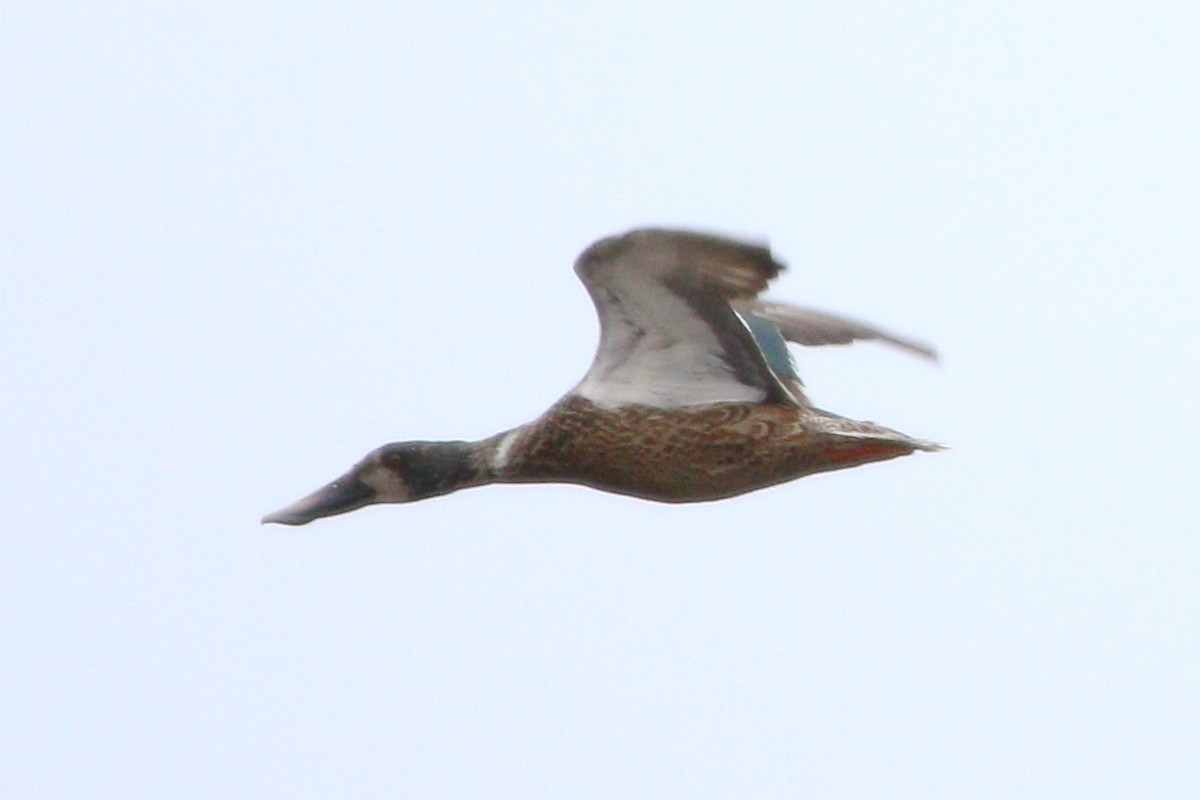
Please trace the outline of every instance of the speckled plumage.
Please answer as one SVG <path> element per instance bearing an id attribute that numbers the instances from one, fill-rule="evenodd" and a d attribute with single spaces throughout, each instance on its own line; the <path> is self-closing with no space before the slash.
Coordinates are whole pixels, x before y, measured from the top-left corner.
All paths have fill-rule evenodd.
<path id="1" fill-rule="evenodd" d="M 847 419 L 811 406 L 803 392 L 784 341 L 818 346 L 873 338 L 934 359 L 933 348 L 833 314 L 759 299 L 758 295 L 783 268 L 767 247 L 691 231 L 644 229 L 600 240 L 582 252 L 574 267 L 595 305 L 602 333 L 593 364 L 578 384 L 536 421 L 478 442 L 402 442 L 379 447 L 343 476 L 263 520 L 296 525 L 375 503 L 410 502 L 488 483 L 566 482 L 655 501 L 683 503 L 727 498 L 808 475 L 940 448 L 872 423 Z"/>
<path id="2" fill-rule="evenodd" d="M 907 455 L 917 449 L 932 450 L 938 447 L 873 424 L 845 419 L 814 410 L 773 404 L 729 403 L 670 409 L 638 405 L 606 410 L 580 397 L 567 397 L 519 432 L 494 480 L 501 482 L 569 482 L 646 499 L 668 502 L 708 501 L 730 497 L 812 474 Z"/>

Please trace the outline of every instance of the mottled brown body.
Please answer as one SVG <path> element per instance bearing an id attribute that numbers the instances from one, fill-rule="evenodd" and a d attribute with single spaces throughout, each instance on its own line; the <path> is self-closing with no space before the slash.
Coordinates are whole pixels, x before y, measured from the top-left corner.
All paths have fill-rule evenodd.
<path id="1" fill-rule="evenodd" d="M 647 228 L 601 239 L 581 252 L 574 269 L 594 302 L 601 335 L 591 367 L 570 392 L 536 421 L 480 441 L 402 441 L 376 448 L 341 477 L 263 520 L 295 526 L 376 503 L 409 503 L 488 483 L 570 482 L 640 498 L 676 503 L 724 499 L 819 472 L 852 467 L 941 447 L 871 423 L 851 420 L 811 407 L 787 353 L 787 342 L 814 345 L 878 339 L 936 360 L 932 347 L 829 312 L 762 300 L 759 295 L 784 267 L 766 246 L 701 232 Z"/>
<path id="2" fill-rule="evenodd" d="M 663 502 L 707 501 L 729 497 L 815 473 L 894 458 L 936 446 L 883 427 L 826 414 L 815 409 L 755 403 L 728 403 L 667 409 L 635 404 L 607 410 L 577 396 L 566 397 L 520 433 L 511 444 L 494 479 L 500 482 L 568 482 Z"/>

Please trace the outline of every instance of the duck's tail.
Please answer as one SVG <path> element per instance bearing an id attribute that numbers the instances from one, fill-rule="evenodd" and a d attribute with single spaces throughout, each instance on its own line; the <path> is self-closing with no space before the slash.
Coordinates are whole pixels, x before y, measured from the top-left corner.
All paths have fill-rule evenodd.
<path id="1" fill-rule="evenodd" d="M 908 455 L 916 451 L 935 452 L 946 449 L 944 445 L 929 440 L 919 439 L 869 421 L 858 421 L 824 412 L 825 444 L 824 455 L 832 468 L 848 467 Z"/>

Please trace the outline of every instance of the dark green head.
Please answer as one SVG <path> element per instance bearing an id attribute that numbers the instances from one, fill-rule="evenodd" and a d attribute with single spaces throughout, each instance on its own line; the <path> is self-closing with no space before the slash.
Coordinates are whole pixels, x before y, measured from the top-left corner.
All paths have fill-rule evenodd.
<path id="1" fill-rule="evenodd" d="M 304 498 L 263 518 L 262 522 L 301 526 L 318 518 L 349 512 L 370 504 L 412 502 L 486 482 L 475 457 L 476 444 L 461 441 L 443 442 L 417 441 L 388 444 L 373 451 L 344 475 Z"/>

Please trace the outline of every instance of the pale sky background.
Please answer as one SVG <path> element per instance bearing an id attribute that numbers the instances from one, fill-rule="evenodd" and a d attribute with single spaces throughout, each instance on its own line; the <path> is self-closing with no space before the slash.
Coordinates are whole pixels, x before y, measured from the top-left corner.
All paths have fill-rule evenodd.
<path id="1" fill-rule="evenodd" d="M 1190 798 L 1200 796 L 1200 509 L 1196 500 L 1200 203 L 1200 4 L 1008 1 L 971 3 L 573 4 L 6 4 L 0 31 L 0 409 L 4 458 L 0 465 L 0 797 L 14 798 Z M 811 394 L 821 406 L 950 444 L 950 451 L 815 477 L 718 504 L 668 507 L 571 487 L 489 487 L 409 506 L 380 506 L 297 529 L 258 525 L 259 518 L 335 477 L 379 443 L 414 438 L 479 438 L 535 417 L 581 376 L 592 358 L 597 324 L 570 262 L 594 238 L 645 224 L 682 225 L 768 238 L 790 267 L 773 296 L 859 316 L 940 345 L 942 368 L 872 345 L 795 353 Z"/>

